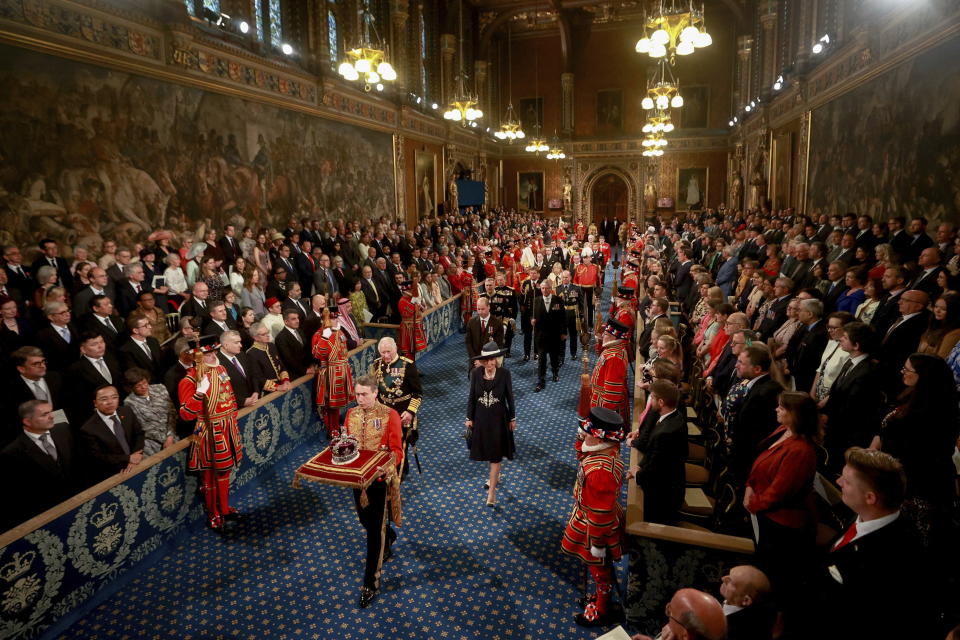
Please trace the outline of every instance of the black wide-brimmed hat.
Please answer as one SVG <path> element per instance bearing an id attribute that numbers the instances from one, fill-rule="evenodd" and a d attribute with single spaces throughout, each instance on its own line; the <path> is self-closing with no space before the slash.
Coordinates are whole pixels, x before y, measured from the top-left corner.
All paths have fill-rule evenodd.
<path id="1" fill-rule="evenodd" d="M 483 360 L 495 358 L 502 356 L 504 352 L 495 341 L 491 340 L 484 345 L 480 353 L 473 357 L 474 360 Z"/>
<path id="2" fill-rule="evenodd" d="M 580 428 L 586 433 L 600 439 L 612 442 L 619 442 L 623 440 L 625 436 L 623 418 L 616 412 L 610 409 L 602 407 L 592 407 L 589 416 L 587 420 L 581 420 Z"/>
<path id="3" fill-rule="evenodd" d="M 607 322 L 604 328 L 604 331 L 609 334 L 618 339 L 627 339 L 630 330 L 628 326 L 617 320 L 610 318 Z"/>
<path id="4" fill-rule="evenodd" d="M 215 351 L 220 348 L 219 336 L 215 335 L 204 335 L 190 341 L 190 343 L 193 349 L 206 353 Z"/>
<path id="5" fill-rule="evenodd" d="M 634 297 L 635 289 L 631 287 L 618 286 L 617 291 L 618 297 L 626 299 L 631 299 Z"/>

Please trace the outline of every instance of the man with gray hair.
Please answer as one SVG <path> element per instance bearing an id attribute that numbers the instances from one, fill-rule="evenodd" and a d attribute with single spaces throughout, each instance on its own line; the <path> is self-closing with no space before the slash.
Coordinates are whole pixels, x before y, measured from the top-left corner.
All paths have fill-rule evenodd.
<path id="1" fill-rule="evenodd" d="M 56 301 L 45 304 L 42 312 L 50 324 L 36 333 L 36 345 L 41 348 L 47 359 L 48 366 L 53 370 L 64 370 L 79 358 L 79 332 L 73 323 L 70 309 L 65 303 Z"/>
<path id="2" fill-rule="evenodd" d="M 244 407 L 253 406 L 259 399 L 259 392 L 262 387 L 262 381 L 257 378 L 253 368 L 242 349 L 240 334 L 235 330 L 226 330 L 220 336 L 220 349 L 217 357 L 228 373 L 238 407 Z"/>
<path id="3" fill-rule="evenodd" d="M 422 388 L 419 372 L 413 360 L 399 355 L 396 342 L 392 337 L 383 337 L 378 344 L 379 358 L 372 363 L 370 373 L 377 380 L 379 402 L 393 409 L 400 415 L 404 446 L 404 459 L 403 474 L 408 473 L 409 467 L 406 456 L 406 446 L 412 446 L 416 454 L 416 443 L 418 439 L 418 429 L 417 414 L 422 401 Z"/>
<path id="4" fill-rule="evenodd" d="M 727 623 L 723 608 L 713 595 L 691 588 L 683 588 L 676 592 L 666 606 L 667 621 L 657 638 L 684 640 L 724 640 L 727 636 Z M 652 640 L 649 635 L 635 634 L 631 640 Z"/>
<path id="5" fill-rule="evenodd" d="M 800 300 L 798 316 L 802 326 L 798 328 L 788 344 L 786 355 L 790 370 L 793 375 L 796 389 L 802 392 L 810 392 L 820 363 L 820 359 L 829 339 L 826 322 L 822 321 L 824 307 L 822 302 L 813 298 Z"/>

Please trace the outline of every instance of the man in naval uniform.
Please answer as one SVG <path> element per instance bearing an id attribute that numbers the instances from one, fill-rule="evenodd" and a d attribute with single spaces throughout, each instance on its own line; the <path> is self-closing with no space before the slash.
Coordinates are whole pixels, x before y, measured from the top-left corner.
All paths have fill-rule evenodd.
<path id="1" fill-rule="evenodd" d="M 377 379 L 379 401 L 399 414 L 401 421 L 404 446 L 404 454 L 403 477 L 407 475 L 409 468 L 407 457 L 407 447 L 412 446 L 416 452 L 416 444 L 419 437 L 417 415 L 422 399 L 422 388 L 419 371 L 411 359 L 399 355 L 395 340 L 391 337 L 383 337 L 378 344 L 378 351 L 381 357 L 373 362 L 369 373 Z"/>

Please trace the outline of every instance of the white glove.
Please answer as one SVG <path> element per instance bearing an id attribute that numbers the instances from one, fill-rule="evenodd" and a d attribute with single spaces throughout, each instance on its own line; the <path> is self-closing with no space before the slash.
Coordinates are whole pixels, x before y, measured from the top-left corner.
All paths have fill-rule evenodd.
<path id="1" fill-rule="evenodd" d="M 590 550 L 591 555 L 596 558 L 604 558 L 606 554 L 606 547 L 602 548 L 591 545 Z"/>
<path id="2" fill-rule="evenodd" d="M 329 327 L 324 329 L 322 333 L 322 337 L 325 339 L 329 338 L 332 333 L 331 329 Z"/>
<path id="3" fill-rule="evenodd" d="M 211 385 L 210 381 L 208 377 L 204 376 L 198 384 L 196 389 L 196 393 L 200 395 L 206 395 Z"/>

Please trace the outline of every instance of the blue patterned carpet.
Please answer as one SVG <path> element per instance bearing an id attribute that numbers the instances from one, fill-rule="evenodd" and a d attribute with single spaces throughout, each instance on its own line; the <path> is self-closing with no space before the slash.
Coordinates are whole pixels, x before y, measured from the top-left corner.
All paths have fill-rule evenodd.
<path id="1" fill-rule="evenodd" d="M 418 362 L 424 375 L 425 398 L 420 415 L 422 476 L 413 471 L 403 485 L 404 519 L 392 558 L 385 566 L 380 595 L 370 609 L 358 610 L 356 600 L 361 583 L 365 539 L 348 489 L 309 483 L 298 491 L 289 486 L 295 468 L 321 448 L 319 440 L 300 448 L 236 496 L 235 505 L 249 515 L 224 539 L 201 527 L 185 532 L 151 562 L 66 630 L 66 638 L 361 638 L 588 638 L 597 635 L 572 623 L 581 589 L 581 565 L 559 552 L 559 541 L 570 510 L 576 470 L 572 447 L 581 363 L 566 361 L 558 384 L 549 382 L 545 391 L 535 394 L 536 362 L 522 363 L 522 335 L 514 341 L 514 358 L 506 362 L 512 373 L 518 408 L 517 457 L 505 462 L 496 511 L 485 506 L 486 463 L 470 462 L 462 436 L 467 391 L 465 349 L 458 335 Z"/>

